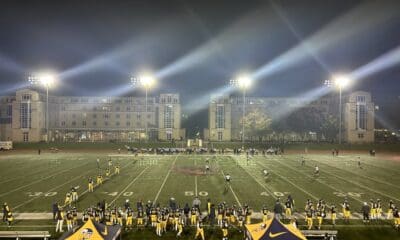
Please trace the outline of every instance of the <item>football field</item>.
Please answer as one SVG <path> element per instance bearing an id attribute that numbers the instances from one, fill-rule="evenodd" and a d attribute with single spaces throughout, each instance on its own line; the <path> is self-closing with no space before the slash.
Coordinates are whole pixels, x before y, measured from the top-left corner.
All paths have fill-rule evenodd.
<path id="1" fill-rule="evenodd" d="M 79 195 L 78 210 L 82 210 L 103 200 L 121 207 L 128 198 L 134 207 L 138 200 L 151 201 L 164 205 L 168 205 L 168 201 L 172 196 L 182 207 L 186 203 L 191 204 L 195 196 L 199 196 L 205 210 L 207 198 L 214 203 L 225 202 L 229 205 L 243 206 L 248 205 L 256 212 L 260 211 L 265 204 L 271 210 L 278 197 L 283 203 L 289 194 L 295 199 L 297 214 L 303 215 L 304 203 L 310 198 L 314 203 L 320 199 L 325 200 L 329 205 L 336 204 L 339 213 L 341 209 L 340 205 L 346 197 L 349 202 L 354 218 L 361 218 L 359 212 L 364 201 L 369 203 L 370 199 L 381 199 L 385 213 L 390 199 L 398 206 L 400 202 L 400 162 L 395 155 L 384 155 L 373 157 L 366 155 L 350 154 L 334 157 L 328 153 L 324 154 L 256 156 L 247 161 L 246 156 L 222 155 L 138 155 L 95 153 L 46 153 L 41 155 L 33 154 L 12 154 L 0 155 L 0 201 L 8 203 L 14 212 L 25 213 L 51 212 L 52 202 L 64 203 L 65 195 L 72 187 L 76 187 Z M 100 172 L 106 179 L 102 185 L 96 186 L 93 193 L 87 191 L 88 177 L 95 179 Z M 112 159 L 112 164 L 121 166 L 121 173 L 115 176 L 113 166 L 109 177 L 105 177 L 105 171 L 108 167 L 108 159 Z M 226 174 L 232 175 L 231 185 L 226 185 L 224 178 Z M 320 167 L 320 176 L 314 176 L 314 166 Z M 267 169 L 270 174 L 266 180 L 262 173 L 262 169 Z M 209 173 L 204 172 L 207 160 L 211 168 Z M 303 155 L 306 159 L 304 167 L 300 162 Z M 361 168 L 357 165 L 360 156 Z M 100 158 L 100 165 L 95 161 Z"/>

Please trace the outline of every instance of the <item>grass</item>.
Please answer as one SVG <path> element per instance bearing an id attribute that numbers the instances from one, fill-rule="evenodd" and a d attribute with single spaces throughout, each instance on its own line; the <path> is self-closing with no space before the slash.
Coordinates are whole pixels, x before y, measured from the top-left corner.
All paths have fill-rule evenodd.
<path id="1" fill-rule="evenodd" d="M 203 209 L 208 198 L 215 203 L 224 201 L 229 205 L 248 205 L 258 212 L 265 205 L 271 209 L 277 198 L 285 199 L 289 193 L 295 198 L 297 211 L 302 212 L 307 199 L 317 200 L 322 199 L 337 206 L 339 211 L 345 196 L 348 198 L 352 211 L 359 212 L 362 202 L 378 198 L 382 200 L 385 213 L 390 199 L 398 206 L 400 202 L 400 165 L 399 156 L 386 154 L 373 157 L 357 154 L 348 154 L 333 158 L 330 154 L 306 154 L 306 167 L 300 164 L 301 155 L 295 154 L 279 156 L 255 156 L 248 164 L 244 156 L 221 156 L 211 157 L 200 155 L 136 156 L 130 155 L 90 151 L 88 152 L 71 153 L 19 154 L 9 153 L 0 155 L 0 201 L 9 203 L 11 208 L 16 212 L 38 213 L 51 211 L 51 204 L 56 201 L 63 202 L 66 192 L 73 186 L 79 186 L 78 191 L 80 198 L 77 209 L 83 209 L 104 199 L 108 202 L 121 206 L 127 198 L 134 205 L 138 199 L 158 202 L 162 205 L 166 205 L 170 197 L 174 197 L 180 204 L 191 203 L 195 195 L 199 195 Z M 383 221 L 377 225 L 364 227 L 359 220 L 353 220 L 349 226 L 338 227 L 340 239 L 395 239 L 400 235 L 389 226 L 391 222 Z M 100 158 L 100 170 L 103 174 L 109 158 L 121 166 L 121 173 L 107 180 L 92 193 L 86 192 L 88 178 L 97 176 L 99 170 L 95 161 Z M 140 232 L 128 232 L 123 235 L 132 239 L 152 239 L 155 235 L 151 230 Z M 54 223 L 41 220 L 21 220 L 15 224 L 28 227 L 44 224 L 43 229 L 54 229 L 47 226 Z M 211 174 L 207 175 L 202 174 L 207 157 L 211 162 Z M 223 176 L 228 173 L 232 176 L 231 188 L 226 189 Z M 214 233 L 206 232 L 207 239 L 220 239 L 220 231 L 216 229 Z M 313 177 L 314 165 L 319 165 L 321 172 L 320 177 Z M 260 172 L 265 168 L 270 172 L 270 178 L 266 181 Z M 183 239 L 192 239 L 195 234 L 189 231 Z M 175 239 L 174 234 L 169 233 L 161 239 Z M 241 234 L 235 233 L 231 239 L 242 239 Z M 358 156 L 362 164 L 362 169 L 357 166 Z M 323 228 L 330 228 L 328 219 Z M 301 217 L 300 224 L 305 223 Z"/>
<path id="2" fill-rule="evenodd" d="M 174 142 L 148 142 L 144 143 L 134 142 L 130 143 L 112 142 L 95 142 L 67 143 L 56 142 L 50 143 L 41 142 L 39 143 L 32 143 L 14 142 L 14 148 L 18 150 L 35 150 L 40 149 L 44 150 L 52 147 L 64 150 L 93 150 L 97 149 L 110 150 L 125 149 L 125 145 L 140 148 L 174 147 L 186 147 L 186 141 L 178 141 Z M 390 152 L 394 153 L 400 151 L 400 143 L 370 144 L 344 144 L 340 145 L 333 143 L 297 143 L 297 142 L 281 144 L 282 143 L 252 142 L 246 142 L 244 147 L 252 147 L 263 148 L 271 146 L 283 146 L 285 150 L 302 151 L 306 148 L 311 151 L 329 151 L 332 149 L 339 149 L 347 151 L 364 151 L 366 154 L 370 149 L 374 149 L 378 152 Z M 225 148 L 242 148 L 242 142 L 211 142 L 209 143 L 204 143 L 204 147 Z"/>

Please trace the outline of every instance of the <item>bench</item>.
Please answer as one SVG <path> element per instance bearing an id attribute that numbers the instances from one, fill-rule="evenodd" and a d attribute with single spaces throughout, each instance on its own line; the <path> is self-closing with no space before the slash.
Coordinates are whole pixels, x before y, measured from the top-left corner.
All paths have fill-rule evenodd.
<path id="1" fill-rule="evenodd" d="M 49 232 L 47 231 L 0 231 L 0 238 L 14 238 L 18 240 L 18 239 L 23 238 L 42 238 L 45 240 L 46 240 L 51 236 Z"/>
<path id="2" fill-rule="evenodd" d="M 319 239 L 325 239 L 325 237 L 329 237 L 326 239 L 330 240 L 332 239 L 334 240 L 338 239 L 336 238 L 338 231 L 336 230 L 302 230 L 303 235 L 308 238 Z"/>

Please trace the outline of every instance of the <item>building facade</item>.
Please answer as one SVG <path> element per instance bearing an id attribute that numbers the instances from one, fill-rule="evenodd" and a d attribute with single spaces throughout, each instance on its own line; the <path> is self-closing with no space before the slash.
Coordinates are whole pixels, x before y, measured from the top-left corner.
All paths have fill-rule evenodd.
<path id="1" fill-rule="evenodd" d="M 18 142 L 34 142 L 45 141 L 48 135 L 50 141 L 87 141 L 91 142 L 106 141 L 132 142 L 146 139 L 155 140 L 179 140 L 185 138 L 185 130 L 181 128 L 181 108 L 178 94 L 161 94 L 157 97 L 148 97 L 147 108 L 144 97 L 83 97 L 49 96 L 48 134 L 46 134 L 46 95 L 30 89 L 23 89 L 16 92 L 16 96 L 0 98 L 0 138 L 12 140 Z M 147 136 L 146 133 L 146 121 L 147 123 Z"/>
<path id="2" fill-rule="evenodd" d="M 311 101 L 305 98 L 279 98 L 275 97 L 261 98 L 247 97 L 245 100 L 245 115 L 253 111 L 258 111 L 263 113 L 273 120 L 271 121 L 287 118 L 296 111 L 312 113 L 322 115 L 321 119 L 325 119 L 328 115 L 338 118 L 339 114 L 339 100 L 337 96 L 324 96 L 319 99 Z M 243 97 L 213 96 L 210 101 L 209 110 L 208 128 L 204 132 L 205 139 L 212 141 L 242 141 Z M 363 142 L 374 142 L 374 105 L 370 93 L 359 91 L 343 97 L 342 113 L 343 118 L 342 123 L 342 140 L 350 143 Z M 298 141 L 305 140 L 302 134 L 296 134 L 292 133 L 289 140 Z M 278 136 L 276 132 L 272 132 L 264 136 L 268 139 L 274 140 Z M 245 130 L 245 140 L 253 140 Z M 313 136 L 308 136 L 309 140 L 312 140 Z M 311 135 L 316 133 L 307 133 L 307 135 Z"/>

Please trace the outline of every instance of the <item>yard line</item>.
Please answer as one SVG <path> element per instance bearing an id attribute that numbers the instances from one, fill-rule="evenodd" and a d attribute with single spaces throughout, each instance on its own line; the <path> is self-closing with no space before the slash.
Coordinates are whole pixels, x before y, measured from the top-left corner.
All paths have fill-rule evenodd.
<path id="1" fill-rule="evenodd" d="M 312 194 L 300 187 L 296 184 L 291 181 L 285 177 L 281 175 L 276 172 L 273 171 L 269 168 L 270 171 L 285 181 L 289 183 L 295 187 L 299 190 L 305 193 L 311 197 L 315 200 L 319 200 L 321 198 L 318 198 Z M 258 164 L 260 166 L 265 168 L 267 166 L 265 166 L 258 162 L 255 163 Z"/>
<path id="2" fill-rule="evenodd" d="M 120 170 L 124 169 L 129 165 L 135 163 L 133 162 L 128 162 L 127 164 L 120 168 L 122 169 Z M 87 189 L 80 194 L 79 195 L 80 197 L 84 195 L 84 194 L 88 193 L 89 189 Z M 103 182 L 104 185 L 105 180 L 109 179 L 111 178 L 105 178 Z M 97 183 L 94 187 L 94 189 L 98 186 Z M 114 175 L 116 174 L 111 174 L 111 175 L 110 177 Z M 80 198 L 77 200 L 79 201 Z"/>
<path id="3" fill-rule="evenodd" d="M 277 198 L 273 192 L 263 184 L 250 173 L 249 173 L 247 169 L 246 169 L 242 166 L 238 165 L 244 170 L 245 170 L 246 173 L 250 176 L 263 188 L 276 200 Z"/>
<path id="4" fill-rule="evenodd" d="M 228 185 L 236 201 L 241 208 L 242 206 L 242 205 L 233 189 L 231 185 L 229 183 Z M 221 168 L 221 173 L 224 179 L 225 179 L 225 174 L 223 170 L 222 169 L 221 167 L 220 170 Z M 219 165 L 217 161 L 216 163 L 218 165 Z M 226 182 L 225 184 L 227 184 Z"/>
<path id="5" fill-rule="evenodd" d="M 324 160 L 318 160 L 311 158 L 307 158 L 310 159 L 313 161 L 318 162 L 331 167 L 334 168 L 339 169 L 339 170 L 348 172 L 361 177 L 366 178 L 379 183 L 387 185 L 400 189 L 400 186 L 394 184 L 381 180 L 376 179 L 371 177 L 359 174 L 354 174 L 354 172 L 340 167 L 338 167 L 334 165 L 328 163 Z"/>
<path id="6" fill-rule="evenodd" d="M 139 175 L 138 175 L 123 189 L 110 203 L 111 206 L 126 190 L 141 177 L 141 175 L 151 166 L 148 166 L 140 172 Z"/>
<path id="7" fill-rule="evenodd" d="M 6 180 L 0 181 L 0 185 L 1 184 L 15 180 L 22 178 L 25 178 L 29 176 L 35 175 L 43 171 L 49 170 L 53 170 L 51 169 L 44 169 L 43 168 L 39 169 L 40 170 L 34 172 L 30 172 L 29 174 L 22 176 L 20 176 L 12 178 Z M 30 170 L 32 167 L 31 165 Z"/>
<path id="8" fill-rule="evenodd" d="M 153 202 L 154 205 L 158 199 L 161 192 L 170 174 L 172 170 L 175 165 L 175 163 L 179 155 L 179 154 L 177 155 L 176 156 L 171 166 L 171 167 L 168 172 L 161 186 L 160 187 L 159 191 L 157 193 Z"/>
<path id="9" fill-rule="evenodd" d="M 274 159 L 275 158 L 270 158 L 271 160 L 287 167 L 288 168 L 292 169 L 292 170 L 301 174 L 322 184 L 336 191 L 337 192 L 342 192 L 342 191 L 328 184 L 322 182 L 318 179 L 313 178 L 299 171 L 293 167 L 292 167 L 287 164 L 283 163 L 283 161 L 279 161 Z M 363 201 L 352 196 L 348 195 L 345 195 L 355 200 L 360 203 L 363 203 Z"/>
<path id="10" fill-rule="evenodd" d="M 195 175 L 195 196 L 198 196 L 198 188 L 197 179 L 197 175 Z M 197 163 L 196 158 L 194 158 L 194 164 L 196 167 Z"/>
<path id="11" fill-rule="evenodd" d="M 81 165 L 73 167 L 60 172 L 58 172 L 56 173 L 41 179 L 34 181 L 30 183 L 17 188 L 2 194 L 0 194 L 0 197 L 4 196 L 19 190 L 25 188 L 34 184 L 38 183 L 47 179 L 63 173 L 71 170 L 75 168 L 81 167 L 88 164 L 90 162 L 87 162 Z"/>
<path id="12" fill-rule="evenodd" d="M 330 172 L 324 171 L 326 174 L 330 175 L 347 182 L 357 186 L 361 188 L 363 188 L 376 193 L 380 194 L 389 198 L 389 199 L 393 199 L 397 201 L 400 201 L 400 199 L 384 193 L 380 191 L 370 188 L 366 186 L 352 181 L 342 177 L 336 174 L 334 174 Z"/>
<path id="13" fill-rule="evenodd" d="M 64 183 L 49 190 L 44 194 L 46 194 L 55 190 L 65 185 L 71 183 L 69 182 L 75 181 L 75 180 L 80 178 L 85 175 L 87 174 L 85 173 L 83 174 L 82 174 Z M 18 209 L 18 208 L 27 204 L 35 200 L 40 197 L 42 196 L 36 196 L 38 197 L 34 197 L 14 207 L 14 209 Z"/>
<path id="14" fill-rule="evenodd" d="M 88 172 L 85 172 L 85 173 L 78 176 L 64 183 L 53 188 L 49 190 L 44 194 L 46 194 L 55 190 L 67 184 L 88 174 Z M 18 209 L 18 208 L 27 204 L 40 197 L 41 196 L 36 196 L 38 197 L 34 197 L 20 204 L 15 207 L 14 208 L 14 209 Z M 124 164 L 123 168 L 127 167 L 127 166 L 132 163 L 129 163 L 125 165 Z M 81 196 L 89 190 L 85 190 L 80 196 Z M 93 169 L 89 172 L 95 171 L 98 169 Z"/>

